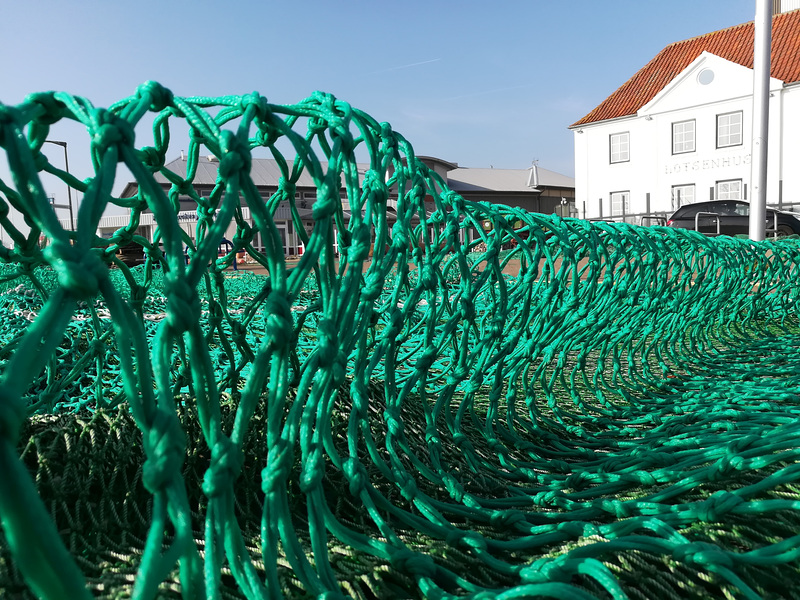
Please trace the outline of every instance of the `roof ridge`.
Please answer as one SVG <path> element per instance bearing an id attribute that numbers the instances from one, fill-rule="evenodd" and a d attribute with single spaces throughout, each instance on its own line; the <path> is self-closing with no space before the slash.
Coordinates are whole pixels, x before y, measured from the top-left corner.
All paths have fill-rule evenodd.
<path id="1" fill-rule="evenodd" d="M 710 32 L 704 33 L 699 35 L 669 43 L 668 45 L 663 48 L 660 52 L 672 47 L 675 46 L 699 40 L 703 38 L 712 36 L 732 30 L 754 25 L 754 21 L 749 21 L 747 22 L 734 25 Z M 779 16 L 781 15 L 774 15 L 773 20 Z"/>

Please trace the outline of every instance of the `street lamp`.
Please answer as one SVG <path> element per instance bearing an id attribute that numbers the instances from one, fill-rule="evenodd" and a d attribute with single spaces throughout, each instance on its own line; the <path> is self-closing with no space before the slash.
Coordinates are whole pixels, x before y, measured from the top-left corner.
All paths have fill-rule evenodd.
<path id="1" fill-rule="evenodd" d="M 75 232 L 75 227 L 73 215 L 73 207 L 71 197 L 71 189 L 69 184 L 67 181 L 68 205 L 60 204 L 53 204 L 54 208 L 69 208 L 70 226 L 70 230 Z M 63 147 L 65 156 L 65 172 L 69 175 L 68 157 L 67 148 L 67 141 L 45 140 L 45 143 L 51 143 Z"/>

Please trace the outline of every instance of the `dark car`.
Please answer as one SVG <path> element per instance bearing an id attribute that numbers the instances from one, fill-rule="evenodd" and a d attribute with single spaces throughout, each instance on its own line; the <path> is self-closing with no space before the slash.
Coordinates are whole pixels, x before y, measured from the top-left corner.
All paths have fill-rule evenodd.
<path id="1" fill-rule="evenodd" d="M 667 222 L 667 226 L 694 230 L 709 235 L 749 235 L 749 203 L 738 200 L 719 200 L 691 204 L 683 206 L 674 213 Z M 766 231 L 767 237 L 776 236 L 800 235 L 800 221 L 796 217 L 789 213 L 767 209 L 766 214 Z"/>

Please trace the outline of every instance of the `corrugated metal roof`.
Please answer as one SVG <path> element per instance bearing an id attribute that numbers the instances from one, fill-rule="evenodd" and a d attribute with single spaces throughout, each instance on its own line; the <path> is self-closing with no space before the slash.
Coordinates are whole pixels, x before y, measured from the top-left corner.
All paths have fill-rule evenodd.
<path id="1" fill-rule="evenodd" d="M 653 59 L 587 115 L 574 123 L 571 127 L 632 115 L 651 100 L 671 81 L 697 58 L 704 51 L 749 68 L 753 68 L 754 23 L 750 22 L 671 44 L 665 48 Z M 774 15 L 772 29 L 771 76 L 787 83 L 800 82 L 800 10 Z"/>
<path id="2" fill-rule="evenodd" d="M 531 169 L 458 168 L 448 172 L 448 187 L 455 192 L 481 191 L 514 192 L 529 192 L 538 191 L 529 185 Z M 560 187 L 575 188 L 575 182 L 573 178 L 538 167 L 538 187 Z"/>
<path id="3" fill-rule="evenodd" d="M 531 169 L 454 168 L 447 173 L 448 187 L 454 191 L 532 192 L 536 190 L 529 186 Z M 256 186 L 276 187 L 281 175 L 277 162 L 273 159 L 252 158 L 251 175 Z M 196 176 L 194 180 L 195 185 L 215 185 L 219 163 L 216 159 L 212 160 L 203 157 L 198 163 Z M 573 178 L 545 169 L 538 167 L 539 187 L 561 187 L 574 188 L 575 183 Z M 166 168 L 185 178 L 187 161 L 180 158 L 167 164 Z M 298 180 L 297 187 L 315 188 L 312 177 L 305 170 Z M 361 175 L 370 167 L 365 163 L 359 163 L 357 167 Z M 159 183 L 166 183 L 167 179 L 162 174 L 158 173 L 154 176 Z M 289 161 L 289 170 L 293 164 Z"/>
<path id="4" fill-rule="evenodd" d="M 250 175 L 256 186 L 276 187 L 281 176 L 281 172 L 276 160 L 272 159 L 252 158 Z M 210 160 L 206 157 L 201 157 L 198 162 L 196 174 L 194 181 L 194 185 L 215 185 L 219 166 L 219 161 L 215 158 Z M 181 177 L 186 177 L 187 162 L 185 158 L 177 158 L 164 166 Z M 315 187 L 313 179 L 306 169 L 304 170 L 297 181 L 297 187 Z M 358 163 L 357 167 L 361 176 L 370 166 L 365 163 Z M 155 180 L 160 183 L 167 183 L 167 179 L 160 173 L 155 173 Z M 288 168 L 290 173 L 293 165 L 293 161 L 287 161 Z"/>

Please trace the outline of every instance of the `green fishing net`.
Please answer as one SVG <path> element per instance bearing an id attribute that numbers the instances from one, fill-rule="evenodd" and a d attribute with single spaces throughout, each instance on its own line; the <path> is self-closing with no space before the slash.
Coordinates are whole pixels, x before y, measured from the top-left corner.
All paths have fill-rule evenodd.
<path id="1" fill-rule="evenodd" d="M 673 229 L 573 220 L 465 200 L 416 157 L 410 144 L 387 125 L 325 93 L 285 107 L 258 95 L 182 99 L 149 82 L 107 110 L 65 93 L 34 94 L 17 106 L 0 106 L 0 138 L 11 176 L 0 184 L 0 228 L 13 246 L 0 251 L 0 596 L 12 598 L 476 598 L 615 598 L 800 597 L 800 422 L 800 328 L 797 317 L 799 244 L 791 239 L 758 243 Z M 52 165 L 40 151 L 54 123 L 80 122 L 89 137 L 94 175 L 82 181 Z M 82 193 L 75 232 L 62 227 L 41 183 L 45 173 Z M 270 156 L 282 171 L 277 190 L 265 195 L 250 176 L 253 156 Z M 306 253 L 289 261 L 275 221 L 279 208 L 286 205 Z M 312 177 L 317 193 L 308 234 L 294 197 L 300 177 Z M 129 212 L 129 221 L 106 240 L 96 234 L 102 215 L 113 206 Z M 169 134 L 188 130 L 186 173 L 170 172 L 166 160 L 177 152 Z M 216 186 L 200 191 L 195 183 L 200 154 L 218 159 Z M 116 252 L 133 244 L 143 247 L 144 265 L 129 267 Z M 189 199 L 197 216 L 195 236 L 189 236 L 177 219 Z M 114 197 L 114 183 L 125 176 L 138 182 L 135 196 Z M 156 226 L 152 238 L 137 235 L 138 224 L 150 213 Z M 252 257 L 255 269 L 233 271 L 239 253 Z M 220 241 L 233 226 L 230 249 L 220 256 Z M 9 210 L 24 214 L 26 227 L 16 226 Z M 136 144 L 145 127 L 153 145 Z"/>

